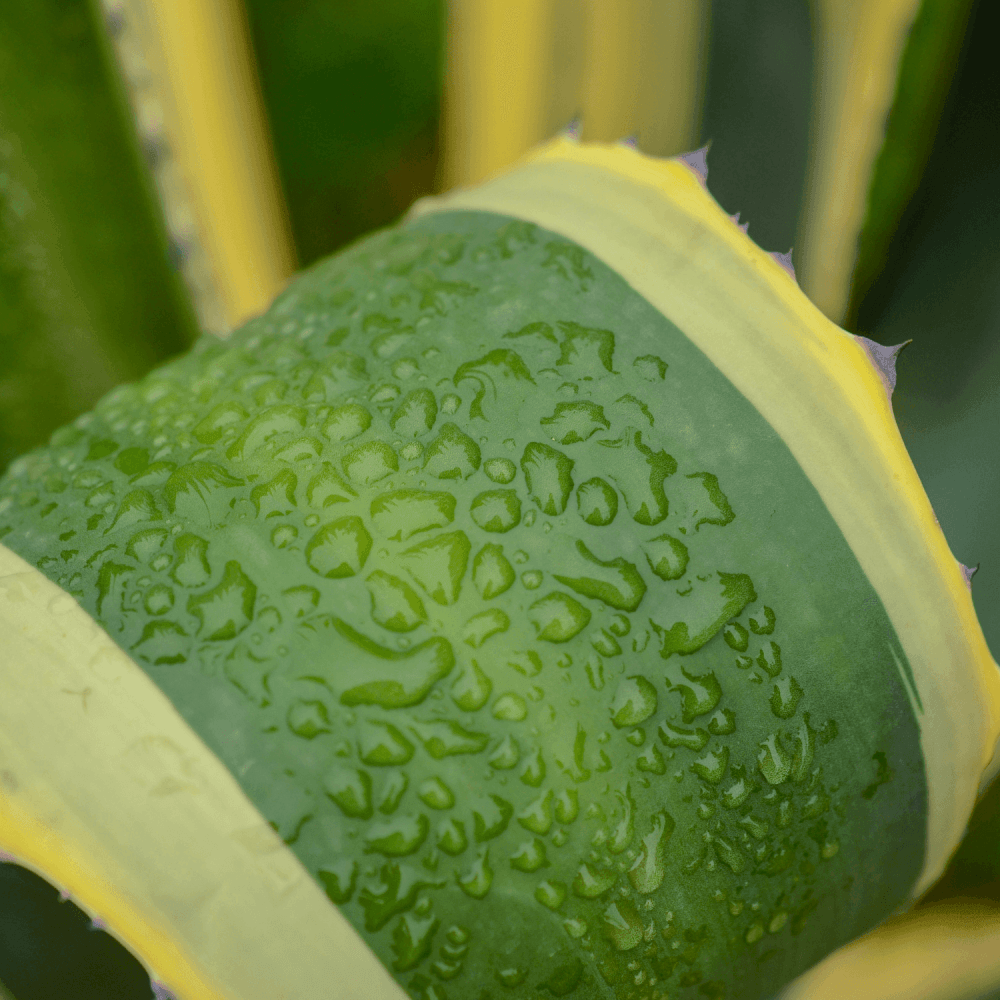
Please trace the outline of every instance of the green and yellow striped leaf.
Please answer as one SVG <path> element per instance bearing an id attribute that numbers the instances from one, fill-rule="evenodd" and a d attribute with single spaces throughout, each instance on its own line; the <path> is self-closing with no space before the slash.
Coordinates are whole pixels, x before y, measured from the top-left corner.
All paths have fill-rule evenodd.
<path id="1" fill-rule="evenodd" d="M 417 204 L 408 220 L 314 266 L 225 344 L 203 339 L 190 354 L 115 392 L 0 479 L 0 624 L 6 641 L 0 721 L 0 849 L 66 889 L 182 997 L 479 999 L 483 997 L 768 997 L 832 951 L 920 897 L 940 874 L 990 773 L 1000 725 L 1000 679 L 975 616 L 964 568 L 953 558 L 897 431 L 891 408 L 892 365 L 872 345 L 833 326 L 804 296 L 781 261 L 758 249 L 707 194 L 695 160 L 652 160 L 625 146 L 580 145 L 564 137 L 486 185 Z"/>

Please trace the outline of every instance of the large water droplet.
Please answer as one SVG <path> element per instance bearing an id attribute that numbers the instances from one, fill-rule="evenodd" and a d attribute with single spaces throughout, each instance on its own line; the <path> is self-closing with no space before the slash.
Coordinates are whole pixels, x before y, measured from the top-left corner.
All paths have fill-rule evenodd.
<path id="1" fill-rule="evenodd" d="M 522 843 L 510 857 L 510 866 L 516 870 L 527 873 L 532 873 L 550 865 L 547 856 L 545 843 L 536 837 Z"/>
<path id="2" fill-rule="evenodd" d="M 479 710 L 487 701 L 492 691 L 492 683 L 488 676 L 483 672 L 476 661 L 472 660 L 462 673 L 451 686 L 451 698 L 462 711 L 471 712 Z"/>
<path id="3" fill-rule="evenodd" d="M 545 836 L 551 828 L 553 820 L 553 793 L 550 789 L 525 806 L 517 817 L 518 824 L 530 832 Z"/>
<path id="4" fill-rule="evenodd" d="M 306 545 L 305 555 L 308 566 L 320 576 L 328 578 L 343 578 L 355 575 L 364 567 L 371 549 L 372 540 L 361 519 L 351 515 L 326 524 L 317 531 Z"/>
<path id="5" fill-rule="evenodd" d="M 639 675 L 633 675 L 620 682 L 610 708 L 612 722 L 618 728 L 636 725 L 644 721 L 657 711 L 657 694 L 654 685 L 647 679 Z"/>
<path id="6" fill-rule="evenodd" d="M 403 814 L 370 825 L 364 833 L 365 853 L 379 853 L 391 857 L 399 857 L 411 855 L 417 851 L 426 839 L 429 831 L 429 821 L 424 814 Z"/>
<path id="7" fill-rule="evenodd" d="M 556 643 L 565 642 L 573 638 L 589 624 L 591 619 L 591 612 L 568 594 L 555 591 L 529 605 L 529 617 L 535 627 L 538 639 Z"/>
<path id="8" fill-rule="evenodd" d="M 615 901 L 606 908 L 603 915 L 604 930 L 614 947 L 619 951 L 628 951 L 638 946 L 643 938 L 643 930 L 642 917 L 632 904 L 626 898 Z"/>
<path id="9" fill-rule="evenodd" d="M 464 823 L 456 819 L 449 817 L 440 823 L 437 830 L 437 847 L 445 853 L 452 856 L 456 856 L 464 852 L 468 845 L 468 840 L 466 835 Z"/>
<path id="10" fill-rule="evenodd" d="M 550 910 L 558 910 L 565 900 L 567 893 L 567 888 L 564 883 L 556 880 L 548 880 L 539 884 L 534 894 L 537 901 Z"/>
<path id="11" fill-rule="evenodd" d="M 470 513 L 474 523 L 484 531 L 499 533 L 504 533 L 517 526 L 521 518 L 521 503 L 515 490 L 490 490 L 478 494 L 473 500 L 470 507 Z"/>
<path id="12" fill-rule="evenodd" d="M 436 775 L 425 780 L 420 784 L 417 794 L 421 801 L 430 808 L 437 809 L 449 809 L 455 804 L 455 798 L 451 789 Z"/>
<path id="13" fill-rule="evenodd" d="M 585 899 L 591 899 L 599 897 L 613 887 L 617 880 L 617 874 L 614 870 L 596 865 L 585 861 L 579 868 L 572 884 L 572 889 L 575 895 Z"/>
<path id="14" fill-rule="evenodd" d="M 505 721 L 522 721 L 527 717 L 528 711 L 527 704 L 524 698 L 514 692 L 508 692 L 499 696 L 494 703 L 492 713 L 494 718 Z"/>
<path id="15" fill-rule="evenodd" d="M 468 872 L 457 876 L 458 886 L 470 897 L 476 899 L 482 899 L 487 895 L 493 880 L 493 871 L 489 864 L 489 849 L 484 849 L 477 858 L 472 867 Z"/>
<path id="16" fill-rule="evenodd" d="M 352 818 L 369 819 L 373 812 L 371 792 L 372 784 L 370 776 L 364 770 L 342 767 L 337 767 L 327 773 L 324 779 L 324 786 L 326 793 L 338 806 L 345 815 Z"/>
<path id="17" fill-rule="evenodd" d="M 651 831 L 642 838 L 639 854 L 627 874 L 630 883 L 637 892 L 647 895 L 658 889 L 664 880 L 666 873 L 666 846 L 675 828 L 675 821 L 666 811 L 660 811 L 651 817 Z"/>
<path id="18" fill-rule="evenodd" d="M 486 461 L 483 465 L 483 469 L 489 479 L 500 484 L 506 484 L 512 482 L 516 475 L 516 467 L 513 462 L 505 458 L 493 458 Z"/>

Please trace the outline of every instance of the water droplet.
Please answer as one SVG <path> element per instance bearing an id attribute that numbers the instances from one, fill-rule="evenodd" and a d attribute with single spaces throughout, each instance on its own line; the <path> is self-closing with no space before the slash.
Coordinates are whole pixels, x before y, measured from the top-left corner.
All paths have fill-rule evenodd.
<path id="1" fill-rule="evenodd" d="M 424 804 L 433 809 L 449 809 L 455 804 L 455 797 L 450 788 L 438 777 L 434 776 L 423 781 L 418 790 L 418 796 Z"/>
<path id="2" fill-rule="evenodd" d="M 668 721 L 659 723 L 658 731 L 661 741 L 670 748 L 683 747 L 699 753 L 707 745 L 709 738 L 708 732 L 702 728 L 688 729 L 676 725 Z"/>
<path id="3" fill-rule="evenodd" d="M 343 470 L 351 481 L 367 486 L 379 482 L 398 471 L 398 458 L 395 451 L 383 441 L 373 440 L 360 446 L 347 454 L 342 461 Z"/>
<path id="4" fill-rule="evenodd" d="M 466 850 L 468 843 L 464 823 L 456 819 L 448 817 L 440 823 L 437 830 L 437 847 L 445 853 L 451 856 L 458 856 Z"/>
<path id="5" fill-rule="evenodd" d="M 525 699 L 513 692 L 507 692 L 499 697 L 494 703 L 492 713 L 494 718 L 505 721 L 522 721 L 527 717 L 528 711 Z"/>
<path id="6" fill-rule="evenodd" d="M 537 637 L 542 640 L 557 643 L 566 642 L 578 634 L 591 622 L 591 612 L 568 594 L 555 591 L 529 605 L 529 617 L 536 630 Z"/>
<path id="7" fill-rule="evenodd" d="M 502 546 L 490 543 L 486 545 L 478 552 L 473 561 L 473 582 L 480 596 L 484 599 L 489 599 L 505 592 L 515 581 L 515 573 L 509 561 L 504 557 Z"/>
<path id="8" fill-rule="evenodd" d="M 662 534 L 642 544 L 650 568 L 659 578 L 665 581 L 670 581 L 680 579 L 686 571 L 689 560 L 689 556 L 687 548 L 681 541 L 667 534 Z"/>
<path id="9" fill-rule="evenodd" d="M 549 789 L 524 807 L 517 817 L 518 822 L 522 827 L 530 832 L 542 835 L 547 834 L 552 826 L 553 816 L 553 791 Z"/>
<path id="10" fill-rule="evenodd" d="M 463 641 L 474 648 L 479 648 L 493 635 L 505 632 L 510 626 L 510 620 L 506 613 L 498 608 L 490 608 L 471 617 L 464 625 L 462 635 Z"/>
<path id="11" fill-rule="evenodd" d="M 329 462 L 323 462 L 320 466 L 318 471 L 310 480 L 306 488 L 306 498 L 309 505 L 317 509 L 323 508 L 336 504 L 348 502 L 357 495 L 355 490 L 347 484 Z M 311 522 L 307 516 L 306 523 L 318 523 L 318 518 Z"/>
<path id="12" fill-rule="evenodd" d="M 573 893 L 579 897 L 586 899 L 591 899 L 599 897 L 613 887 L 617 880 L 617 874 L 614 870 L 596 865 L 585 861 L 579 868 L 572 884 Z"/>
<path id="13" fill-rule="evenodd" d="M 724 640 L 728 646 L 738 652 L 742 653 L 747 650 L 749 641 L 749 633 L 739 622 L 730 622 L 725 627 L 723 631 Z"/>
<path id="14" fill-rule="evenodd" d="M 144 602 L 145 609 L 149 615 L 161 615 L 170 610 L 174 604 L 174 593 L 171 588 L 163 584 L 156 584 L 146 591 Z"/>
<path id="15" fill-rule="evenodd" d="M 408 786 L 409 778 L 404 772 L 398 771 L 389 774 L 380 794 L 379 811 L 386 815 L 390 815 L 395 812 Z"/>
<path id="16" fill-rule="evenodd" d="M 757 757 L 757 761 L 760 772 L 770 785 L 779 785 L 788 779 L 792 770 L 792 757 L 782 744 L 780 734 L 772 733 L 767 739 L 759 744 L 760 749 Z"/>
<path id="17" fill-rule="evenodd" d="M 415 534 L 436 528 L 445 527 L 453 521 L 456 507 L 456 499 L 448 492 L 406 489 L 379 495 L 372 500 L 370 510 L 372 520 L 377 530 L 385 537 L 397 541 L 406 540 Z"/>
<path id="18" fill-rule="evenodd" d="M 308 566 L 320 576 L 328 578 L 343 578 L 355 575 L 363 568 L 371 549 L 372 539 L 359 517 L 349 516 L 326 524 L 317 531 L 306 545 L 305 555 Z"/>
<path id="19" fill-rule="evenodd" d="M 567 893 L 567 888 L 564 883 L 556 880 L 548 880 L 539 884 L 534 893 L 535 899 L 544 906 L 553 911 L 558 910 L 565 900 Z"/>
<path id="20" fill-rule="evenodd" d="M 414 745 L 393 725 L 379 720 L 363 721 L 358 741 L 359 751 L 362 762 L 372 766 L 385 766 L 406 764 L 413 757 Z"/>
<path id="21" fill-rule="evenodd" d="M 451 698 L 462 711 L 471 712 L 476 711 L 482 707 L 488 699 L 492 690 L 492 682 L 480 668 L 474 659 L 451 686 Z"/>
<path id="22" fill-rule="evenodd" d="M 403 814 L 370 825 L 364 833 L 365 853 L 379 853 L 391 857 L 409 856 L 417 851 L 426 839 L 429 831 L 429 821 L 424 814 Z"/>
<path id="23" fill-rule="evenodd" d="M 633 362 L 633 366 L 639 376 L 648 381 L 653 382 L 661 381 L 665 378 L 665 374 L 668 367 L 667 363 L 655 355 L 649 354 L 636 357 Z"/>
<path id="24" fill-rule="evenodd" d="M 323 783 L 327 795 L 340 808 L 344 815 L 352 818 L 369 819 L 373 812 L 371 791 L 372 783 L 369 774 L 362 770 L 343 767 L 337 767 L 327 773 Z"/>
<path id="25" fill-rule="evenodd" d="M 774 630 L 776 618 L 773 610 L 766 606 L 762 607 L 763 614 L 762 617 L 751 617 L 749 620 L 751 631 L 758 635 L 772 634 Z"/>
<path id="26" fill-rule="evenodd" d="M 616 790 L 615 794 L 622 811 L 622 816 L 617 825 L 613 830 L 608 841 L 608 851 L 612 854 L 618 854 L 625 850 L 631 843 L 634 837 L 635 801 L 632 799 L 630 785 L 627 783 L 625 793 Z"/>
<path id="27" fill-rule="evenodd" d="M 357 861 L 345 858 L 319 868 L 317 874 L 328 897 L 337 905 L 343 905 L 350 901 L 356 886 L 358 871 Z"/>
<path id="28" fill-rule="evenodd" d="M 471 547 L 465 532 L 457 531 L 430 538 L 400 553 L 399 559 L 416 581 L 434 601 L 445 606 L 453 604 L 459 597 Z"/>
<path id="29" fill-rule="evenodd" d="M 457 876 L 457 881 L 462 891 L 472 898 L 477 899 L 482 899 L 487 895 L 493 880 L 493 871 L 489 864 L 489 849 L 484 849 L 477 858 L 470 871 Z"/>
<path id="30" fill-rule="evenodd" d="M 714 836 L 713 841 L 713 846 L 717 856 L 733 873 L 738 875 L 745 871 L 749 863 L 747 858 L 740 848 L 729 840 L 720 836 Z"/>
<path id="31" fill-rule="evenodd" d="M 500 770 L 512 769 L 520 760 L 521 753 L 518 741 L 508 734 L 503 739 L 489 758 L 490 767 Z"/>
<path id="32" fill-rule="evenodd" d="M 642 838 L 640 851 L 635 861 L 629 869 L 627 876 L 633 888 L 641 894 L 648 895 L 660 887 L 666 876 L 666 846 L 675 828 L 675 821 L 666 811 L 661 811 L 651 816 L 651 831 Z"/>
<path id="33" fill-rule="evenodd" d="M 528 873 L 532 873 L 550 864 L 547 858 L 546 848 L 543 841 L 536 837 L 522 843 L 510 858 L 510 866 L 516 870 Z"/>
<path id="34" fill-rule="evenodd" d="M 478 799 L 472 811 L 474 826 L 474 834 L 477 842 L 481 842 L 495 838 L 505 831 L 513 814 L 513 806 L 504 799 L 496 795 L 491 795 Z"/>
<path id="35" fill-rule="evenodd" d="M 502 484 L 506 484 L 512 482 L 516 475 L 516 466 L 510 459 L 497 457 L 487 460 L 483 465 L 483 469 L 488 478 L 495 482 Z"/>
<path id="36" fill-rule="evenodd" d="M 643 753 L 636 758 L 636 766 L 638 771 L 662 775 L 666 773 L 666 764 L 662 755 L 658 748 L 655 744 L 651 744 Z"/>
<path id="37" fill-rule="evenodd" d="M 429 389 L 421 388 L 412 391 L 404 397 L 390 418 L 390 425 L 395 432 L 404 437 L 416 437 L 431 430 L 437 418 L 437 403 L 433 393 Z"/>
<path id="38" fill-rule="evenodd" d="M 535 747 L 528 756 L 520 774 L 520 780 L 530 787 L 539 788 L 544 780 L 546 773 L 546 767 L 541 749 Z"/>
<path id="39" fill-rule="evenodd" d="M 794 716 L 799 702 L 805 693 L 794 677 L 789 675 L 780 679 L 775 683 L 770 700 L 770 706 L 773 714 L 782 719 L 788 719 Z"/>
<path id="40" fill-rule="evenodd" d="M 643 941 L 643 928 L 641 915 L 627 899 L 620 899 L 610 904 L 604 911 L 603 918 L 604 929 L 613 946 L 619 951 L 628 951 L 636 947 Z"/>
<path id="41" fill-rule="evenodd" d="M 633 675 L 620 682 L 610 708 L 612 721 L 617 729 L 640 724 L 657 711 L 657 694 L 654 685 L 642 675 Z"/>
<path id="42" fill-rule="evenodd" d="M 272 530 L 270 538 L 272 545 L 279 549 L 287 548 L 298 536 L 298 531 L 293 525 L 287 524 L 282 524 L 277 526 Z"/>
<path id="43" fill-rule="evenodd" d="M 552 415 L 541 419 L 540 424 L 546 428 L 550 437 L 562 445 L 568 445 L 588 440 L 596 432 L 610 429 L 610 423 L 606 418 L 602 407 L 589 401 L 558 402 Z"/>
<path id="44" fill-rule="evenodd" d="M 367 577 L 366 582 L 371 598 L 371 616 L 373 621 L 385 628 L 395 632 L 408 632 L 420 626 L 426 619 L 426 611 L 422 601 L 413 588 L 397 577 L 377 569 Z"/>
<path id="45" fill-rule="evenodd" d="M 702 757 L 692 763 L 691 768 L 692 772 L 705 781 L 711 784 L 718 784 L 722 779 L 728 766 L 730 751 L 726 745 L 721 747 L 715 747 Z"/>
<path id="46" fill-rule="evenodd" d="M 302 738 L 311 740 L 321 733 L 327 733 L 331 732 L 327 707 L 322 701 L 298 699 L 292 703 L 288 710 L 286 718 L 287 724 L 291 732 Z"/>
<path id="47" fill-rule="evenodd" d="M 596 477 L 581 484 L 577 491 L 577 506 L 579 515 L 586 523 L 596 526 L 605 526 L 613 522 L 618 512 L 618 497 L 615 489 L 603 479 Z"/>
<path id="48" fill-rule="evenodd" d="M 476 525 L 486 532 L 504 533 L 517 526 L 521 517 L 521 504 L 515 490 L 493 490 L 480 493 L 473 499 L 470 509 L 471 516 Z"/>
<path id="49" fill-rule="evenodd" d="M 447 423 L 442 426 L 438 435 L 427 447 L 425 453 L 424 469 L 430 474 L 440 479 L 466 479 L 479 469 L 481 462 L 481 452 L 478 444 L 453 423 Z"/>
<path id="50" fill-rule="evenodd" d="M 563 926 L 569 936 L 574 940 L 578 940 L 584 936 L 589 929 L 586 921 L 581 918 L 575 917 L 564 921 Z"/>
<path id="51" fill-rule="evenodd" d="M 469 731 L 453 720 L 447 719 L 435 719 L 426 721 L 414 721 L 409 728 L 421 741 L 425 749 L 434 759 L 439 760 L 447 756 L 476 754 L 484 750 L 490 739 L 485 734 Z"/>
<path id="52" fill-rule="evenodd" d="M 187 603 L 187 611 L 199 620 L 198 635 L 210 641 L 222 641 L 231 639 L 242 632 L 253 620 L 257 589 L 255 585 L 243 571 L 239 563 L 233 560 L 226 563 L 222 579 L 217 586 L 206 592 L 190 596 Z"/>

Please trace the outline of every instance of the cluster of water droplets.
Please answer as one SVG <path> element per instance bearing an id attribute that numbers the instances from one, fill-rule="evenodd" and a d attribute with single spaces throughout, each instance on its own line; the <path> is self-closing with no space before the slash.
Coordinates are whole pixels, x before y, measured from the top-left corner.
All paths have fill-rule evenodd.
<path id="1" fill-rule="evenodd" d="M 205 341 L 189 356 L 108 397 L 95 412 L 56 434 L 50 449 L 20 460 L 0 488 L 0 535 L 9 533 L 165 687 L 189 676 L 192 693 L 213 684 L 227 690 L 276 763 L 265 779 L 234 758 L 230 765 L 273 825 L 416 997 L 461 1000 L 483 981 L 499 996 L 569 995 L 604 983 L 622 1000 L 725 995 L 710 958 L 799 933 L 818 902 L 816 872 L 837 856 L 842 797 L 823 778 L 822 747 L 837 737 L 837 722 L 817 716 L 792 663 L 783 663 L 780 615 L 741 565 L 706 558 L 702 540 L 738 518 L 716 473 L 675 457 L 670 428 L 656 421 L 656 395 L 676 392 L 663 356 L 631 350 L 627 335 L 586 325 L 552 305 L 490 340 L 473 322 L 514 295 L 501 279 L 509 261 L 529 270 L 555 303 L 590 292 L 596 265 L 581 248 L 512 221 L 483 238 L 407 230 L 381 235 L 299 280 L 268 314 L 223 344 Z"/>

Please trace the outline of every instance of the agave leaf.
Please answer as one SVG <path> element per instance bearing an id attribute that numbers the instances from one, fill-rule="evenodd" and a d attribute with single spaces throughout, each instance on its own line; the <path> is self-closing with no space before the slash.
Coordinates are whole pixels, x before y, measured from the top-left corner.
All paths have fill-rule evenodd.
<path id="1" fill-rule="evenodd" d="M 800 278 L 803 289 L 827 316 L 840 323 L 846 306 L 856 253 L 856 243 L 865 213 L 865 199 L 874 162 L 881 146 L 885 120 L 891 106 L 907 35 L 918 8 L 918 0 L 886 0 L 846 3 L 841 0 L 818 0 L 814 7 L 818 43 L 808 187 L 800 227 Z"/>
<path id="2" fill-rule="evenodd" d="M 886 125 L 884 141 L 871 177 L 866 213 L 857 248 L 857 260 L 851 282 L 850 299 L 844 324 L 853 330 L 859 304 L 883 268 L 886 256 L 906 206 L 917 190 L 931 150 L 960 55 L 972 5 L 971 0 L 924 0 L 912 26 L 900 66 L 892 108 Z"/>
<path id="3" fill-rule="evenodd" d="M 993 218 L 1000 209 L 996 178 L 1000 160 L 995 143 L 981 141 L 997 129 L 992 114 L 998 95 L 989 36 L 978 19 L 971 24 L 967 52 L 954 86 L 953 109 L 944 120 L 919 191 L 903 220 L 881 275 L 860 304 L 858 325 L 879 343 L 892 344 L 911 338 L 914 343 L 900 355 L 893 403 L 900 431 L 955 555 L 967 566 L 980 566 L 972 581 L 972 597 L 994 659 L 1000 650 L 1000 532 L 996 523 L 994 499 L 1000 487 L 1000 314 L 995 293 L 1000 277 L 1000 249 L 988 228 L 980 228 L 979 220 Z M 1000 897 L 1000 787 L 995 781 L 971 818 L 969 832 L 932 895 L 976 894 Z"/>
<path id="4" fill-rule="evenodd" d="M 187 224 L 202 258 L 197 267 L 186 261 L 185 277 L 194 288 L 202 328 L 222 334 L 263 311 L 288 280 L 296 265 L 285 204 L 281 193 L 242 0 L 125 0 L 119 43 L 124 69 L 140 79 L 130 79 L 134 101 L 145 85 L 162 114 L 162 136 L 167 146 L 156 163 L 156 178 L 168 212 L 173 213 L 175 199 L 186 194 Z M 134 74 L 135 49 L 142 53 L 142 75 Z"/>
<path id="5" fill-rule="evenodd" d="M 191 342 L 196 328 L 186 296 L 169 262 L 167 238 L 113 68 L 100 21 L 85 0 L 67 3 L 46 0 L 30 4 L 5 4 L 0 12 L 0 358 L 0 469 L 24 450 L 41 443 L 53 429 L 84 410 L 116 383 L 135 378 Z"/>

